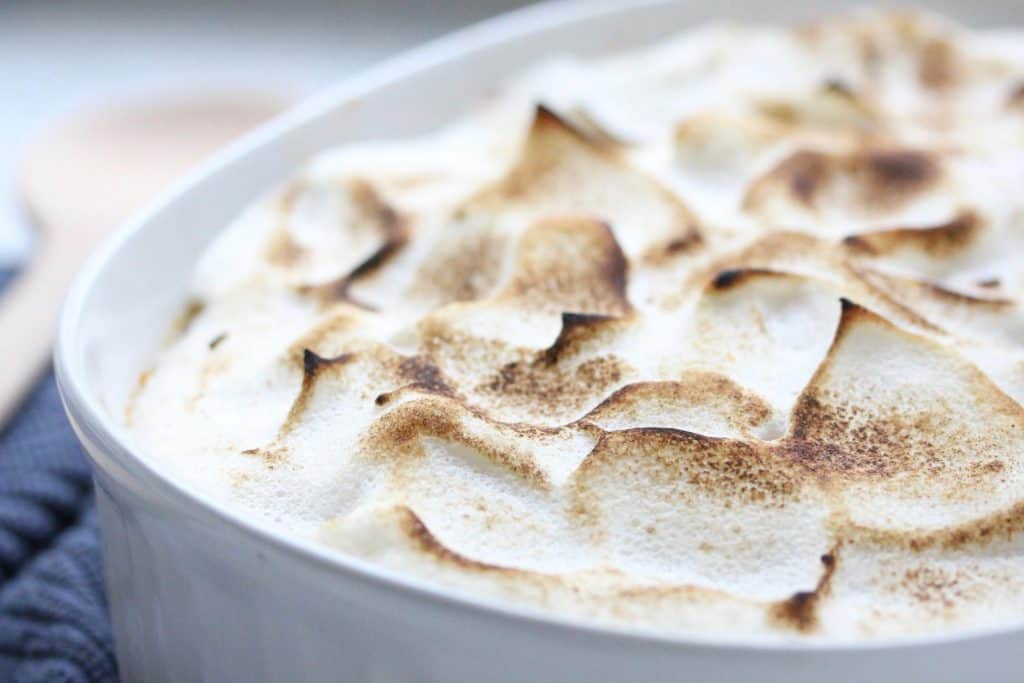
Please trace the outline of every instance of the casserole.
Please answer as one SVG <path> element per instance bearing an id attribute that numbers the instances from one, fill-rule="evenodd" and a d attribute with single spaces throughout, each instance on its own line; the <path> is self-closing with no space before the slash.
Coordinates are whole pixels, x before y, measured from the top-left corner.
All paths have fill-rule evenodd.
<path id="1" fill-rule="evenodd" d="M 122 672 L 128 680 L 594 680 L 695 678 L 809 680 L 826 675 L 839 680 L 902 676 L 954 680 L 971 673 L 1005 674 L 1019 667 L 1013 654 L 1021 634 L 1011 631 L 842 646 L 807 643 L 771 647 L 726 645 L 705 639 L 671 639 L 535 616 L 509 608 L 487 606 L 350 558 L 260 529 L 214 502 L 187 491 L 137 451 L 115 418 L 139 373 L 152 358 L 185 297 L 186 274 L 209 240 L 244 206 L 321 148 L 367 138 L 398 137 L 424 132 L 452 118 L 527 63 L 554 51 L 589 56 L 653 42 L 692 24 L 719 16 L 715 7 L 693 2 L 646 2 L 622 6 L 549 4 L 482 24 L 400 58 L 343 85 L 240 142 L 168 194 L 154 209 L 113 238 L 91 261 L 74 287 L 62 322 L 57 357 L 58 374 L 71 418 L 95 465 L 112 612 Z M 789 21 L 800 16 L 795 6 L 731 5 L 729 17 Z M 1002 4 L 984 3 L 963 19 L 990 24 L 1006 18 Z"/>

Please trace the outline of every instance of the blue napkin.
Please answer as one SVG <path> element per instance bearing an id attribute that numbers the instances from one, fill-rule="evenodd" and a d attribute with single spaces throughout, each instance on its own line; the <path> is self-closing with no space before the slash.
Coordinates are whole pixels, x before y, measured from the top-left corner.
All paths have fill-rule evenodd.
<path id="1" fill-rule="evenodd" d="M 48 373 L 11 423 L 0 434 L 0 681 L 18 682 L 105 683 L 117 680 L 112 634 L 104 591 L 101 553 L 90 468 L 61 408 L 53 372 Z M 11 272 L 0 272 L 0 290 L 10 280 Z"/>

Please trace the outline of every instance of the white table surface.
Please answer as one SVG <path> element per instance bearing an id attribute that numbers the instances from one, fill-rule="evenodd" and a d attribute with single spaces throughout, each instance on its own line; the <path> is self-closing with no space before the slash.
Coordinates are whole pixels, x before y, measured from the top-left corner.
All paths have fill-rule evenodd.
<path id="1" fill-rule="evenodd" d="M 0 0 L 0 90 L 5 96 L 0 112 L 0 266 L 18 262 L 29 252 L 34 233 L 16 200 L 16 164 L 27 141 L 50 120 L 89 105 L 154 91 L 223 85 L 270 86 L 302 96 L 396 52 L 457 27 L 523 4 L 526 0 L 311 0 L 292 2 L 261 0 L 210 2 L 191 0 L 138 0 L 131 2 Z"/>

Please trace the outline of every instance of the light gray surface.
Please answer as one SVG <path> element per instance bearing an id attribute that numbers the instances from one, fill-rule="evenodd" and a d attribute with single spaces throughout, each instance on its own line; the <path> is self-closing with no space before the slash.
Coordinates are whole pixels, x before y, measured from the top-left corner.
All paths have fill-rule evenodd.
<path id="1" fill-rule="evenodd" d="M 18 204 L 16 194 L 17 162 L 27 142 L 46 123 L 79 107 L 155 91 L 229 85 L 267 85 L 298 94 L 309 93 L 400 50 L 457 27 L 523 4 L 524 0 L 447 0 L 440 2 L 389 0 L 337 0 L 218 2 L 143 0 L 136 2 L 37 2 L 19 0 L 0 3 L 0 87 L 5 96 L 0 112 L 0 266 L 23 259 L 30 246 L 32 232 Z"/>

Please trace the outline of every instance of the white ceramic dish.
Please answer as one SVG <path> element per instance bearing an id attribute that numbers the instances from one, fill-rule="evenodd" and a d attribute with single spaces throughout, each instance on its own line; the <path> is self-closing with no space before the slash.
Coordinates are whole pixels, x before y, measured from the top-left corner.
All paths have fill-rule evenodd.
<path id="1" fill-rule="evenodd" d="M 845 646 L 746 647 L 639 635 L 485 606 L 308 543 L 295 542 L 258 529 L 216 503 L 183 489 L 133 449 L 132 440 L 106 410 L 119 411 L 135 378 L 154 354 L 175 311 L 180 310 L 192 264 L 209 240 L 248 202 L 288 175 L 316 151 L 350 140 L 422 133 L 462 111 L 505 77 L 549 52 L 570 51 L 584 56 L 651 42 L 693 24 L 718 17 L 787 21 L 810 13 L 797 2 L 634 1 L 614 4 L 547 4 L 484 23 L 407 54 L 342 85 L 248 137 L 196 173 L 105 244 L 80 275 L 66 305 L 56 356 L 58 376 L 70 418 L 94 463 L 112 615 L 122 676 L 128 681 L 354 681 L 723 680 L 804 681 L 1009 679 L 1024 672 L 1024 629 L 1003 630 L 958 637 Z M 972 24 L 1023 23 L 1019 8 L 1009 1 L 976 0 L 967 7 L 939 1 L 924 4 Z M 832 12 L 849 3 L 834 2 L 819 11 Z"/>

